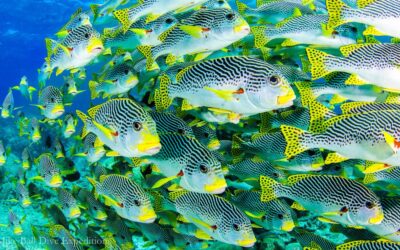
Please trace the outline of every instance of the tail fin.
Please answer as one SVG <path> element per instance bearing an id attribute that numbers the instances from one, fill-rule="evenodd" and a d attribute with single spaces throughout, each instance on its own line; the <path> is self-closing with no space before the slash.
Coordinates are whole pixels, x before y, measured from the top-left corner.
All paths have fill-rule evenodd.
<path id="1" fill-rule="evenodd" d="M 344 15 L 343 15 L 346 10 L 351 10 L 351 8 L 345 4 L 342 0 L 328 0 L 330 1 L 326 1 L 326 7 L 328 11 L 329 15 L 329 17 L 327 27 L 331 29 L 336 27 L 347 22 L 349 22 L 344 19 Z"/>
<path id="2" fill-rule="evenodd" d="M 240 157 L 244 151 L 243 152 L 242 145 L 244 142 L 238 135 L 234 135 L 232 140 L 232 144 L 231 153 L 233 157 L 233 163 L 236 163 L 240 161 L 241 157 Z"/>
<path id="3" fill-rule="evenodd" d="M 251 31 L 254 36 L 255 47 L 258 48 L 262 48 L 269 40 L 269 39 L 266 34 L 267 27 L 265 26 L 253 26 L 255 27 L 251 27 Z"/>
<path id="4" fill-rule="evenodd" d="M 273 179 L 269 177 L 265 176 L 260 176 L 260 180 L 261 192 L 261 201 L 264 202 L 268 202 L 275 199 L 279 197 L 278 191 L 279 189 L 280 188 L 284 186 Z"/>
<path id="5" fill-rule="evenodd" d="M 322 104 L 317 101 L 313 99 L 309 101 L 310 119 L 310 125 L 309 130 L 312 132 L 316 133 L 320 133 L 324 131 L 325 130 L 324 121 L 328 118 L 334 117 L 334 113 L 329 109 Z"/>
<path id="6" fill-rule="evenodd" d="M 375 174 L 373 173 L 368 173 L 370 174 L 366 174 L 363 181 L 364 184 L 368 184 L 373 183 L 378 181 L 378 179 L 377 179 Z"/>
<path id="7" fill-rule="evenodd" d="M 151 70 L 154 63 L 155 63 L 155 59 L 153 58 L 152 47 L 147 45 L 137 46 L 137 50 L 143 54 L 146 59 L 146 66 L 147 70 Z"/>
<path id="8" fill-rule="evenodd" d="M 116 18 L 121 24 L 124 32 L 126 33 L 129 29 L 132 23 L 129 19 L 129 9 L 127 8 L 125 9 L 117 10 L 113 12 L 113 13 Z"/>
<path id="9" fill-rule="evenodd" d="M 310 81 L 303 81 L 299 82 L 295 82 L 295 84 L 300 94 L 301 100 L 301 102 L 304 107 L 308 107 L 310 105 L 310 101 L 313 99 L 315 99 L 315 96 L 312 90 L 312 82 Z"/>
<path id="10" fill-rule="evenodd" d="M 283 125 L 281 127 L 281 131 L 287 143 L 285 151 L 285 155 L 289 158 L 291 158 L 309 149 L 311 149 L 312 148 L 304 144 L 304 139 L 312 136 L 310 133 L 294 127 Z"/>
<path id="11" fill-rule="evenodd" d="M 98 97 L 98 94 L 96 90 L 96 87 L 98 83 L 94 81 L 89 81 L 89 87 L 91 95 L 91 99 L 94 99 Z"/>
<path id="12" fill-rule="evenodd" d="M 169 108 L 169 107 L 172 103 L 172 99 L 169 96 L 169 88 L 170 80 L 168 76 L 164 74 L 164 75 L 160 77 L 160 88 L 155 90 L 154 97 L 155 104 L 156 108 L 156 110 L 160 112 Z"/>
<path id="13" fill-rule="evenodd" d="M 91 118 L 82 112 L 78 110 L 76 110 L 76 112 L 77 116 L 81 119 L 84 124 L 84 125 L 82 129 L 82 138 L 86 137 L 86 135 L 90 132 L 87 129 L 87 122 L 91 120 Z"/>
<path id="14" fill-rule="evenodd" d="M 307 55 L 311 64 L 311 70 L 312 80 L 318 79 L 323 77 L 327 75 L 333 71 L 328 70 L 326 64 L 326 63 L 330 58 L 334 58 L 335 57 L 323 52 L 315 49 L 309 48 L 306 49 Z"/>
<path id="15" fill-rule="evenodd" d="M 238 0 L 236 0 L 236 4 L 239 12 L 241 15 L 245 14 L 245 12 L 249 7 L 245 4 L 241 2 Z"/>

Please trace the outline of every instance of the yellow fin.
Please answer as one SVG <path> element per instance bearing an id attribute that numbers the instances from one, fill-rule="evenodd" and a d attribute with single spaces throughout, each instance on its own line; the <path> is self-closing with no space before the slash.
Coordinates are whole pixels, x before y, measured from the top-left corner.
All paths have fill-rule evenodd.
<path id="1" fill-rule="evenodd" d="M 380 36 L 384 36 L 387 34 L 385 34 L 374 27 L 373 26 L 369 26 L 363 33 L 364 36 L 371 35 Z"/>
<path id="2" fill-rule="evenodd" d="M 106 154 L 107 157 L 117 157 L 121 155 L 117 152 L 115 151 L 108 151 Z"/>
<path id="3" fill-rule="evenodd" d="M 306 211 L 306 210 L 301 204 L 296 201 L 291 205 L 291 209 L 292 208 L 299 211 Z"/>
<path id="4" fill-rule="evenodd" d="M 329 153 L 326 158 L 325 161 L 325 163 L 326 165 L 334 163 L 338 163 L 348 160 L 348 158 L 343 156 L 338 153 L 334 152 L 336 153 Z"/>
<path id="5" fill-rule="evenodd" d="M 213 93 L 219 97 L 227 101 L 229 101 L 233 100 L 233 96 L 235 93 L 235 91 L 229 90 L 221 90 L 215 89 L 207 86 L 203 88 Z"/>
<path id="6" fill-rule="evenodd" d="M 193 37 L 197 38 L 201 38 L 204 32 L 206 32 L 210 30 L 207 28 L 202 27 L 198 26 L 184 25 L 179 25 L 179 28 L 186 33 L 192 36 Z"/>
<path id="7" fill-rule="evenodd" d="M 340 224 L 332 220 L 322 217 L 318 217 L 318 220 L 325 223 L 334 224 Z"/>
<path id="8" fill-rule="evenodd" d="M 151 187 L 155 189 L 156 188 L 158 188 L 171 181 L 180 177 L 177 176 L 169 176 L 171 177 L 167 177 L 159 180 Z"/>

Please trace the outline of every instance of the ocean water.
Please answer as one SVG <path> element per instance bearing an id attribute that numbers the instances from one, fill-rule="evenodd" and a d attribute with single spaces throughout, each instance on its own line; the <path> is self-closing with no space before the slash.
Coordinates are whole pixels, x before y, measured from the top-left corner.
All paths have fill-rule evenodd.
<path id="1" fill-rule="evenodd" d="M 32 167 L 24 173 L 26 183 L 31 194 L 39 194 L 32 198 L 32 205 L 24 208 L 15 201 L 17 197 L 16 186 L 20 178 L 21 164 L 21 155 L 24 148 L 29 146 L 29 153 L 36 158 L 42 153 L 51 152 L 54 138 L 61 138 L 64 148 L 76 147 L 81 151 L 82 145 L 80 140 L 62 138 L 60 127 L 58 123 L 46 123 L 39 109 L 33 105 L 38 104 L 38 92 L 34 92 L 32 101 L 28 100 L 14 89 L 13 93 L 15 104 L 18 110 L 14 111 L 14 117 L 4 119 L 0 117 L 0 139 L 10 151 L 5 165 L 0 168 L 0 249 L 47 249 L 44 237 L 34 237 L 31 229 L 48 230 L 54 223 L 53 216 L 47 208 L 60 205 L 57 196 L 57 188 L 47 187 L 44 183 L 33 179 L 37 174 L 37 166 L 31 161 Z M 0 14 L 2 21 L 0 28 L 0 103 L 12 87 L 19 84 L 21 77 L 26 76 L 30 85 L 38 89 L 38 69 L 42 65 L 47 54 L 45 43 L 45 38 L 55 38 L 54 34 L 67 22 L 72 14 L 79 8 L 90 11 L 90 4 L 101 4 L 108 1 L 95 0 L 87 1 L 70 0 L 66 1 L 46 0 L 32 0 L 6 1 L 2 0 L 0 4 Z M 365 230 L 358 228 L 346 228 L 319 220 L 315 215 L 302 211 L 296 211 L 297 216 L 296 227 L 305 229 L 338 245 L 352 239 L 364 239 L 373 240 L 377 236 L 372 236 Z M 265 230 L 255 227 L 258 243 L 250 249 L 287 249 L 292 250 L 303 249 L 298 240 L 290 233 Z M 84 92 L 75 97 L 70 105 L 65 106 L 65 113 L 73 113 L 77 110 L 87 111 L 91 106 L 105 102 L 105 99 L 91 100 L 88 83 L 92 78 L 92 73 L 98 72 L 100 66 L 104 65 L 105 61 L 87 66 L 87 78 L 81 81 L 79 86 Z M 64 180 L 62 188 L 77 194 L 77 190 L 93 188 L 85 177 L 93 177 L 94 165 L 89 165 L 84 158 L 70 156 L 75 173 L 79 173 L 79 179 Z M 88 214 L 87 209 L 82 208 L 82 217 L 68 221 L 69 228 L 75 238 L 80 240 L 84 249 L 103 249 L 99 247 L 84 243 L 88 239 L 79 231 L 87 228 L 89 224 L 97 224 L 93 228 L 103 237 L 105 232 L 111 231 L 110 226 L 104 223 L 94 223 Z M 20 136 L 17 126 L 18 118 L 16 114 L 21 110 L 30 121 L 33 116 L 43 120 L 42 138 L 39 143 L 32 143 L 26 135 Z M 128 222 L 126 224 L 135 232 L 132 237 L 133 249 L 168 249 L 157 242 L 150 242 L 141 232 Z M 12 210 L 20 220 L 23 232 L 18 235 L 14 234 L 10 225 L 8 215 Z M 100 162 L 108 167 L 109 173 L 124 173 L 110 162 L 114 160 L 123 165 L 121 158 L 104 158 Z M 53 73 L 51 78 L 47 80 L 46 86 L 50 85 L 61 88 L 68 73 L 57 76 Z M 214 241 L 204 248 L 213 249 L 243 249 L 240 247 Z M 232 131 L 225 133 L 221 128 L 217 135 L 224 139 L 231 138 Z M 178 248 L 172 248 L 173 244 L 169 244 L 170 249 L 201 249 L 200 244 Z M 83 124 L 79 120 L 74 136 L 79 136 Z M 243 1 L 242 2 L 250 6 L 255 6 L 255 0 Z M 112 25 L 99 25 L 98 31 L 118 23 L 113 21 Z M 235 1 L 228 1 L 232 8 L 236 10 Z M 117 247 L 104 249 L 125 249 L 117 242 Z M 237 186 L 232 185 L 227 193 L 236 190 Z M 379 40 L 387 43 L 391 38 L 385 37 Z M 252 133 L 251 128 L 247 131 L 243 132 L 246 136 Z M 106 209 L 109 214 L 114 213 L 112 209 Z M 57 160 L 61 164 L 66 164 L 65 161 Z M 161 235 L 160 230 L 152 233 Z M 232 183 L 238 180 L 234 177 Z M 347 4 L 355 1 L 349 0 Z M 137 169 L 131 171 L 141 171 Z"/>

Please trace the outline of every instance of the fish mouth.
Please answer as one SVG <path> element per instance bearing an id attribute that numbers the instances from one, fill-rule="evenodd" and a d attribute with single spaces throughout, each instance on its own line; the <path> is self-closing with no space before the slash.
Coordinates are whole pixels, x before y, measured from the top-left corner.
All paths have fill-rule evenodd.
<path id="1" fill-rule="evenodd" d="M 159 140 L 158 136 L 148 135 L 150 136 L 145 136 L 148 137 L 144 139 L 145 142 L 138 145 L 138 151 L 143 154 L 147 154 L 151 155 L 155 154 L 159 152 L 161 148 L 161 144 Z M 149 140 L 146 140 L 147 139 Z"/>
<path id="2" fill-rule="evenodd" d="M 10 115 L 11 114 L 7 111 L 9 110 L 3 109 L 2 108 L 1 116 L 4 118 L 8 118 Z"/>
<path id="3" fill-rule="evenodd" d="M 62 182 L 62 180 L 61 176 L 55 175 L 57 176 L 53 176 L 50 181 L 50 186 L 53 187 L 57 187 L 61 186 Z"/>
<path id="4" fill-rule="evenodd" d="M 284 105 L 289 103 L 293 101 L 296 97 L 295 93 L 291 87 L 287 87 L 289 88 L 287 93 L 285 95 L 279 96 L 277 98 L 277 104 L 280 105 Z"/>
<path id="5" fill-rule="evenodd" d="M 133 75 L 129 77 L 127 81 L 127 85 L 130 86 L 134 85 L 138 83 L 138 77 L 135 75 Z"/>
<path id="6" fill-rule="evenodd" d="M 380 224 L 384 218 L 384 215 L 382 211 L 380 211 L 377 215 L 369 219 L 369 223 L 372 224 Z"/>
<path id="7" fill-rule="evenodd" d="M 57 105 L 53 108 L 51 113 L 55 115 L 60 115 L 64 113 L 65 111 L 64 107 L 62 107 L 64 106 L 60 104 L 58 105 Z"/>
<path id="8" fill-rule="evenodd" d="M 65 157 L 63 153 L 62 152 L 58 152 L 56 155 L 56 157 L 57 159 L 62 158 L 64 158 Z"/>
<path id="9" fill-rule="evenodd" d="M 285 221 L 282 226 L 281 229 L 282 230 L 288 232 L 292 231 L 295 226 L 294 222 L 292 221 Z"/>
<path id="10" fill-rule="evenodd" d="M 242 247 L 250 247 L 254 246 L 254 245 L 256 241 L 257 240 L 253 237 L 249 239 L 239 240 L 235 243 L 238 243 L 236 244 Z"/>
<path id="11" fill-rule="evenodd" d="M 218 178 L 211 184 L 205 184 L 204 186 L 204 190 L 209 193 L 214 194 L 219 194 L 224 192 L 227 186 L 226 180 L 223 178 Z"/>
<path id="12" fill-rule="evenodd" d="M 7 160 L 3 157 L 0 157 L 0 166 L 4 165 L 6 161 Z"/>
<path id="13" fill-rule="evenodd" d="M 22 206 L 25 207 L 27 207 L 31 205 L 32 204 L 30 200 L 28 199 L 24 199 L 22 202 Z"/>
<path id="14" fill-rule="evenodd" d="M 16 235 L 20 235 L 24 232 L 23 231 L 21 226 L 16 226 L 15 228 L 14 226 L 13 233 Z"/>
<path id="15" fill-rule="evenodd" d="M 98 220 L 103 221 L 105 221 L 108 217 L 106 213 L 104 212 L 99 212 L 95 218 Z"/>
<path id="16" fill-rule="evenodd" d="M 30 165 L 29 166 L 29 162 L 25 161 L 22 163 L 23 170 L 24 169 L 26 169 L 24 170 L 29 169 Z"/>
<path id="17" fill-rule="evenodd" d="M 102 39 L 95 38 L 97 39 L 92 39 L 89 43 L 87 47 L 87 51 L 90 53 L 99 53 L 104 50 L 104 46 L 101 40 Z"/>
<path id="18" fill-rule="evenodd" d="M 218 139 L 215 139 L 211 140 L 207 147 L 208 147 L 208 149 L 212 150 L 216 150 L 220 148 L 220 143 Z"/>
<path id="19" fill-rule="evenodd" d="M 41 138 L 41 136 L 39 135 L 33 135 L 32 138 L 33 141 L 39 141 Z"/>
<path id="20" fill-rule="evenodd" d="M 250 27 L 248 23 L 244 20 L 242 20 L 239 24 L 234 27 L 234 32 L 237 33 L 250 33 Z"/>
<path id="21" fill-rule="evenodd" d="M 72 218 L 78 218 L 81 214 L 81 212 L 79 208 L 73 208 L 70 212 L 69 217 Z"/>
<path id="22" fill-rule="evenodd" d="M 157 217 L 153 209 L 147 208 L 143 208 L 141 213 L 138 217 L 139 222 L 146 223 L 153 223 L 156 219 Z"/>

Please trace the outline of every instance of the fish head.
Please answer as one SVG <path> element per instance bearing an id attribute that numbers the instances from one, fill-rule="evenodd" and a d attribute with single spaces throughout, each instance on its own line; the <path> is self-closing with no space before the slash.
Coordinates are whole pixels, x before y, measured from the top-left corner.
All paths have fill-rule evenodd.
<path id="1" fill-rule="evenodd" d="M 140 117 L 135 118 L 131 123 L 128 129 L 125 139 L 125 144 L 129 151 L 134 153 L 134 155 L 139 156 L 148 156 L 156 154 L 160 151 L 161 147 L 160 139 L 158 135 L 156 130 L 156 126 L 154 120 L 146 113 L 145 116 L 140 118 Z"/>
<path id="2" fill-rule="evenodd" d="M 129 89 L 133 88 L 139 81 L 138 77 L 135 72 L 133 68 L 128 66 L 127 64 L 123 63 L 112 68 L 112 69 L 108 78 L 112 83 L 117 85 L 121 88 L 126 90 Z"/>
<path id="3" fill-rule="evenodd" d="M 64 121 L 64 127 L 65 125 L 64 133 L 64 137 L 68 138 L 73 134 L 74 134 L 76 130 L 75 125 L 75 121 L 73 117 L 71 115 L 71 117 Z"/>
<path id="4" fill-rule="evenodd" d="M 45 173 L 44 177 L 46 184 L 50 187 L 60 187 L 62 184 L 62 179 L 61 175 L 57 172 L 48 172 L 50 173 Z"/>
<path id="5" fill-rule="evenodd" d="M 1 116 L 4 118 L 6 118 L 10 117 L 10 110 L 6 108 L 3 108 L 1 111 Z"/>
<path id="6" fill-rule="evenodd" d="M 116 209 L 116 210 L 120 216 L 129 220 L 142 223 L 153 223 L 157 217 L 153 208 L 151 205 L 149 197 L 140 193 L 134 194 L 130 200 L 123 203 L 123 207 L 119 206 Z"/>
<path id="7" fill-rule="evenodd" d="M 204 151 L 204 155 L 203 153 L 198 151 L 199 155 L 203 155 L 202 159 L 191 159 L 185 168 L 184 173 L 182 177 L 182 184 L 191 190 L 196 192 L 218 194 L 223 193 L 227 187 L 226 181 L 222 172 L 221 163 L 207 151 Z"/>
<path id="8" fill-rule="evenodd" d="M 33 142 L 38 142 L 41 138 L 41 134 L 40 130 L 38 126 L 34 126 L 36 127 L 31 127 L 31 138 Z"/>
<path id="9" fill-rule="evenodd" d="M 292 105 L 294 100 L 296 96 L 294 92 L 287 79 L 277 70 L 270 68 L 264 68 L 262 71 L 262 75 L 258 76 L 257 75 L 257 79 L 252 79 L 258 84 L 252 84 L 245 87 L 245 93 L 247 93 L 248 98 L 251 103 L 256 107 L 260 109 L 271 110 L 288 107 Z"/>
<path id="10" fill-rule="evenodd" d="M 271 206 L 271 212 L 269 212 L 260 219 L 263 220 L 263 223 L 270 221 L 272 225 L 273 229 L 278 230 L 289 232 L 292 231 L 295 226 L 293 215 L 294 213 L 290 207 L 284 202 L 279 201 L 277 200 L 273 200 L 274 206 Z"/>
<path id="11" fill-rule="evenodd" d="M 167 30 L 171 28 L 177 24 L 179 22 L 178 19 L 171 14 L 167 14 L 150 23 L 151 30 L 152 30 L 154 34 L 160 35 Z"/>
<path id="12" fill-rule="evenodd" d="M 227 215 L 229 216 L 224 216 L 223 224 L 219 225 L 218 226 L 214 233 L 219 236 L 213 237 L 217 239 L 218 238 L 226 242 L 243 247 L 251 247 L 255 244 L 256 240 L 254 233 L 252 229 L 250 220 L 246 216 L 240 217 L 234 217 L 231 215 Z"/>
<path id="13" fill-rule="evenodd" d="M 246 36 L 250 33 L 250 27 L 246 20 L 240 16 L 240 14 L 230 9 L 213 9 L 208 11 L 214 15 L 214 22 L 210 28 L 216 39 L 226 41 L 236 41 L 241 39 Z"/>
<path id="14" fill-rule="evenodd" d="M 354 223 L 354 224 L 363 226 L 364 225 L 371 225 L 380 224 L 384 218 L 383 210 L 381 204 L 379 200 L 375 195 L 371 193 L 370 195 L 366 195 L 360 199 L 354 199 L 352 206 L 349 206 L 349 210 L 347 216 L 349 221 Z"/>

